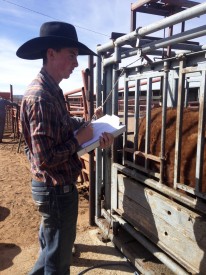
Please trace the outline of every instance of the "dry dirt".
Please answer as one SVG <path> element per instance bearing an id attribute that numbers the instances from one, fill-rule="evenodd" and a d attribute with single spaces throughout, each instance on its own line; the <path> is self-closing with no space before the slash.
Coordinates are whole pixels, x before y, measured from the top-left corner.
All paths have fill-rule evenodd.
<path id="1" fill-rule="evenodd" d="M 37 257 L 39 248 L 38 243 L 38 230 L 40 219 L 39 215 L 33 202 L 31 197 L 30 186 L 30 176 L 29 165 L 21 147 L 20 153 L 17 153 L 18 141 L 11 138 L 9 132 L 4 135 L 3 143 L 0 146 L 0 238 L 0 275 L 23 275 L 28 273 L 34 264 Z M 89 270 L 86 274 L 119 274 L 123 275 L 135 273 L 127 266 L 120 265 L 126 261 L 123 255 L 113 246 L 111 242 L 107 243 L 101 242 L 97 237 L 99 230 L 97 227 L 91 227 L 89 224 L 88 191 L 80 192 L 78 224 L 76 243 L 76 252 L 73 259 L 73 265 L 71 268 L 71 274 L 78 274 L 91 267 L 104 264 L 114 264 Z"/>

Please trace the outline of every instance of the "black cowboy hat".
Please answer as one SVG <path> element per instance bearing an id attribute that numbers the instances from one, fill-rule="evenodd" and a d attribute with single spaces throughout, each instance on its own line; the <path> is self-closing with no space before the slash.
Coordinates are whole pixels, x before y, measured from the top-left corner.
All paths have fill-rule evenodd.
<path id="1" fill-rule="evenodd" d="M 32 39 L 26 42 L 18 49 L 16 53 L 18 57 L 29 60 L 40 59 L 43 57 L 43 53 L 49 48 L 65 47 L 74 48 L 78 48 L 78 55 L 97 55 L 85 45 L 78 41 L 76 30 L 74 26 L 68 23 L 63 22 L 59 22 L 53 21 L 55 22 L 47 22 L 42 25 L 40 29 L 40 36 Z"/>

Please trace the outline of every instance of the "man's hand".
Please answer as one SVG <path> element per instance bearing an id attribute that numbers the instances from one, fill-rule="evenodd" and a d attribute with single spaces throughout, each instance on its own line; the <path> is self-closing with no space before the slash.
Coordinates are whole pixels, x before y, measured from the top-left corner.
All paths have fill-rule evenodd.
<path id="1" fill-rule="evenodd" d="M 110 147 L 113 143 L 114 142 L 114 138 L 112 134 L 110 133 L 104 132 L 100 138 L 100 148 L 103 149 Z"/>
<path id="2" fill-rule="evenodd" d="M 98 108 L 94 110 L 94 114 L 96 118 L 97 119 L 98 119 L 103 116 L 103 110 L 101 106 L 99 107 Z"/>

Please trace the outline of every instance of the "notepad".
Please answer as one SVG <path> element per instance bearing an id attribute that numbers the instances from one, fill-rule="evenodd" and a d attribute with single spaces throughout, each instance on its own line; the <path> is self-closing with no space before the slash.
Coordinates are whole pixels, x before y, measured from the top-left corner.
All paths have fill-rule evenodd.
<path id="1" fill-rule="evenodd" d="M 100 144 L 99 139 L 103 132 L 107 132 L 112 134 L 115 137 L 119 136 L 121 134 L 126 131 L 126 126 L 124 125 L 120 125 L 120 120 L 118 116 L 114 115 L 106 115 L 96 120 L 91 122 L 91 123 L 93 127 L 93 138 L 90 140 L 81 145 L 77 153 L 78 153 L 78 156 L 82 156 L 82 155 L 91 151 L 98 147 L 99 147 Z"/>

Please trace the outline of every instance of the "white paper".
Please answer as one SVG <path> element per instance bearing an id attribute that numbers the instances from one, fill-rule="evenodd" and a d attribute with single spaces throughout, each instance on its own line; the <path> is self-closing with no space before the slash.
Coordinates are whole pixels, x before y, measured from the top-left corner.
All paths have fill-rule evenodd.
<path id="1" fill-rule="evenodd" d="M 91 122 L 93 126 L 93 138 L 90 140 L 81 145 L 82 148 L 84 148 L 95 142 L 99 139 L 103 132 L 106 132 L 111 133 L 121 128 L 123 126 L 119 126 L 119 117 L 114 115 L 110 116 L 111 115 L 106 115 L 102 117 L 95 121 Z"/>

